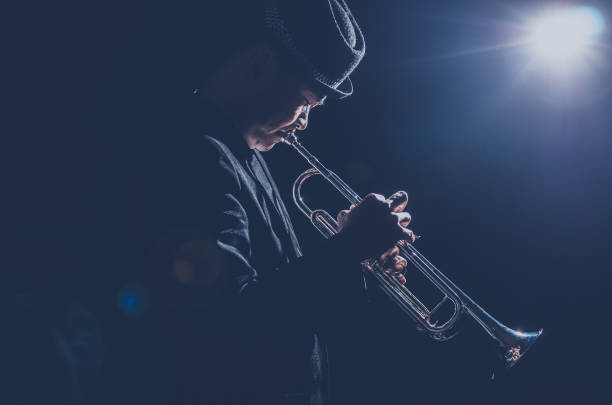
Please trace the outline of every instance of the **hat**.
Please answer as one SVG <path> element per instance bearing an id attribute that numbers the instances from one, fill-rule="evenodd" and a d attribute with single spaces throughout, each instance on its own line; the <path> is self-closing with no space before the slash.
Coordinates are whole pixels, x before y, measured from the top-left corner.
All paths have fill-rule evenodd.
<path id="1" fill-rule="evenodd" d="M 264 0 L 264 30 L 282 49 L 293 61 L 322 94 L 337 99 L 343 98 L 352 94 L 353 86 L 349 76 L 360 62 L 365 52 L 365 44 L 362 32 L 344 0 Z"/>

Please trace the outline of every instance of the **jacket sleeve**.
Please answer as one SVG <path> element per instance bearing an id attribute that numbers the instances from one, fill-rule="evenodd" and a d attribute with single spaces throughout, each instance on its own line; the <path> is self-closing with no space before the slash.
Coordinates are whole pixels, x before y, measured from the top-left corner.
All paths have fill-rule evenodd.
<path id="1" fill-rule="evenodd" d="M 235 168 L 227 156 L 203 139 L 193 156 L 188 156 L 176 171 L 167 175 L 167 184 L 173 184 L 164 190 L 166 202 L 162 216 L 167 218 L 164 228 L 165 238 L 162 250 L 166 255 L 164 272 L 169 275 L 161 287 L 182 305 L 215 307 L 225 309 L 231 307 L 259 323 L 263 313 L 272 322 L 280 321 L 314 326 L 327 319 L 355 309 L 366 301 L 358 258 L 343 237 L 336 236 L 320 244 L 315 255 L 306 255 L 293 262 L 271 269 L 257 269 L 250 265 L 253 241 L 249 229 L 249 218 L 239 199 L 241 187 Z"/>

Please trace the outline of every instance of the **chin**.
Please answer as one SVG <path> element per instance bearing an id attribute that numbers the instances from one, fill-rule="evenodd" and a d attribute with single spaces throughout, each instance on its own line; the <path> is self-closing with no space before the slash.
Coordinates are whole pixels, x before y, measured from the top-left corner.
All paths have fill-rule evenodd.
<path id="1" fill-rule="evenodd" d="M 274 142 L 270 144 L 259 144 L 255 146 L 255 149 L 259 151 L 260 152 L 266 152 L 270 150 L 275 146 L 277 142 Z"/>
<path id="2" fill-rule="evenodd" d="M 255 149 L 261 152 L 265 152 L 271 150 L 277 143 L 281 142 L 282 136 L 278 135 L 274 135 L 269 137 L 270 138 L 263 139 L 255 145 Z"/>

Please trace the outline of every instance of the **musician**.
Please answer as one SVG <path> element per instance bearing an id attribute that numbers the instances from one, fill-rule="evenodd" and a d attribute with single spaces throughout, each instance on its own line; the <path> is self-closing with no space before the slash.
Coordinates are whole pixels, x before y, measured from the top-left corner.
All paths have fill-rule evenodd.
<path id="1" fill-rule="evenodd" d="M 401 191 L 388 198 L 375 194 L 368 195 L 361 204 L 339 213 L 341 233 L 321 243 L 315 254 L 303 254 L 285 206 L 261 152 L 268 151 L 290 132 L 306 130 L 310 113 L 324 103 L 350 96 L 354 88 L 349 76 L 365 55 L 365 43 L 361 30 L 344 0 L 320 0 L 312 1 L 255 1 L 250 16 L 253 25 L 242 38 L 180 107 L 162 144 L 155 174 L 149 177 L 156 191 L 150 202 L 156 222 L 150 234 L 159 236 L 152 256 L 160 270 L 156 291 L 164 309 L 163 328 L 167 333 L 169 396 L 174 404 L 321 404 L 329 402 L 324 335 L 326 323 L 335 316 L 357 308 L 366 301 L 359 262 L 366 258 L 383 255 L 391 272 L 400 272 L 405 265 L 392 247 L 397 240 L 414 238 L 412 232 L 405 228 L 411 217 L 404 211 L 408 195 Z"/>

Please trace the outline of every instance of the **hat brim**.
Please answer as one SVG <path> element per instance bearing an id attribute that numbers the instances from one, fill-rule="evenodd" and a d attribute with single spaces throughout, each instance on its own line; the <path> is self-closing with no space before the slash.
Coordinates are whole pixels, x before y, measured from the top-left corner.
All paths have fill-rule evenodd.
<path id="1" fill-rule="evenodd" d="M 343 82 L 342 82 L 335 88 L 315 80 L 315 84 L 319 93 L 323 95 L 327 95 L 331 99 L 339 100 L 345 98 L 349 96 L 353 93 L 353 86 L 352 82 L 348 76 Z"/>

